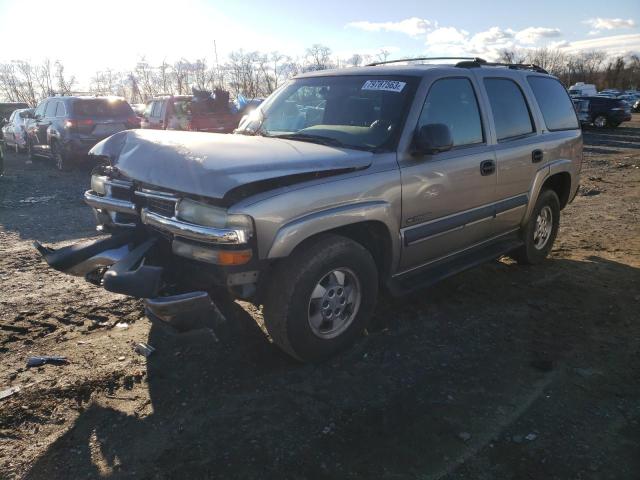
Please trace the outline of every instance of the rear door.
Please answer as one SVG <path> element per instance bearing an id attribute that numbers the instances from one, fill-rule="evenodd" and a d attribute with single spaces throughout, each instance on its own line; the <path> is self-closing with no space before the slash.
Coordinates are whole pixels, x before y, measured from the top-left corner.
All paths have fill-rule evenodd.
<path id="1" fill-rule="evenodd" d="M 481 112 L 477 95 L 477 86 L 471 74 L 463 74 L 459 76 L 438 79 L 430 85 L 416 129 L 428 124 L 446 124 L 453 135 L 454 147 L 449 151 L 431 155 L 417 156 L 406 154 L 400 157 L 402 184 L 402 229 L 403 251 L 401 257 L 401 270 L 407 271 L 470 247 L 489 238 L 493 228 L 493 208 L 491 204 L 496 189 L 495 158 L 493 148 L 488 142 L 485 125 L 486 121 Z"/>
<path id="2" fill-rule="evenodd" d="M 529 199 L 529 193 L 535 173 L 544 161 L 544 144 L 540 129 L 536 124 L 531 107 L 532 103 L 525 92 L 528 88 L 518 82 L 519 76 L 496 75 L 495 70 L 475 72 L 481 81 L 490 111 L 492 133 L 494 138 L 497 167 L 496 207 L 495 234 L 503 234 L 518 228 L 524 216 Z"/>
<path id="3" fill-rule="evenodd" d="M 44 107 L 41 115 L 36 118 L 35 126 L 36 130 L 36 141 L 33 146 L 37 150 L 43 152 L 48 152 L 49 149 L 47 133 L 48 129 L 52 122 L 52 120 L 55 116 L 57 101 L 53 99 L 49 99 L 46 103 Z"/>

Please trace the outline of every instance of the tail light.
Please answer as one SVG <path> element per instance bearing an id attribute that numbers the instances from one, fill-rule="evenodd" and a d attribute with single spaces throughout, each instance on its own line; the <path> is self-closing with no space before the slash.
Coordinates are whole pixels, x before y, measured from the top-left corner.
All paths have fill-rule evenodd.
<path id="1" fill-rule="evenodd" d="M 64 124 L 65 128 L 70 130 L 74 130 L 88 132 L 92 129 L 94 125 L 94 121 L 91 119 L 67 119 Z"/>
<path id="2" fill-rule="evenodd" d="M 128 126 L 132 127 L 133 128 L 140 128 L 140 124 L 141 122 L 140 118 L 134 115 L 129 117 L 128 117 L 126 122 Z"/>

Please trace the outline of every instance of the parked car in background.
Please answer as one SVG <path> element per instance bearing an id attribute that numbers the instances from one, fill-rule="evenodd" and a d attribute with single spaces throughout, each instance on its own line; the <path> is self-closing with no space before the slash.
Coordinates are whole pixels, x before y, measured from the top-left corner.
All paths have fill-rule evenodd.
<path id="1" fill-rule="evenodd" d="M 128 129 L 139 128 L 140 121 L 126 101 L 117 97 L 61 96 L 55 96 L 41 101 L 35 109 L 27 126 L 27 146 L 30 156 L 40 156 L 53 159 L 58 170 L 65 170 L 82 160 L 93 146 L 101 140 L 115 133 Z"/>
<path id="2" fill-rule="evenodd" d="M 132 109 L 137 116 L 141 118 L 143 117 L 147 104 L 143 103 L 139 103 L 135 104 L 130 104 Z"/>
<path id="3" fill-rule="evenodd" d="M 142 128 L 149 129 L 183 130 L 220 133 L 231 133 L 238 125 L 240 120 L 248 108 L 254 108 L 257 101 L 247 102 L 241 109 L 229 101 L 229 93 L 221 90 L 216 90 L 215 92 L 201 91 L 194 91 L 194 95 L 172 95 L 155 98 L 147 103 L 141 124 Z"/>
<path id="4" fill-rule="evenodd" d="M 620 125 L 622 122 L 631 120 L 631 107 L 625 102 L 619 99 L 599 96 L 589 96 L 585 97 L 575 97 L 573 101 L 578 100 L 584 101 L 578 114 L 583 124 L 592 125 L 598 128 L 614 128 Z"/>
<path id="5" fill-rule="evenodd" d="M 86 278 L 110 291 L 143 298 L 151 319 L 184 328 L 215 311 L 208 292 L 220 291 L 264 306 L 264 322 L 274 343 L 293 357 L 306 361 L 323 360 L 349 345 L 364 331 L 374 309 L 380 287 L 401 295 L 507 253 L 525 265 L 541 263 L 551 250 L 559 228 L 560 212 L 577 194 L 582 158 L 582 134 L 568 93 L 559 81 L 534 65 L 492 65 L 478 59 L 453 65 L 383 65 L 301 74 L 276 91 L 231 135 L 141 130 L 121 132 L 96 145 L 90 153 L 110 161 L 94 170 L 85 201 L 94 208 L 102 232 L 113 236 L 56 250 L 35 244 L 51 267 Z M 497 293 L 486 287 L 487 297 Z"/>
<path id="6" fill-rule="evenodd" d="M 6 102 L 4 103 L 0 103 L 0 128 L 4 126 L 7 122 L 12 112 L 18 109 L 26 109 L 30 107 L 27 103 L 17 102 Z M 3 139 L 1 129 L 0 131 L 0 141 L 4 140 Z"/>
<path id="7" fill-rule="evenodd" d="M 583 82 L 577 82 L 577 83 L 569 87 L 568 91 L 571 96 L 584 96 L 593 95 L 597 94 L 597 90 L 595 84 L 586 84 Z"/>
<path id="8" fill-rule="evenodd" d="M 589 100 L 572 97 L 572 101 L 579 121 L 581 125 L 586 125 L 590 124 L 589 105 Z"/>
<path id="9" fill-rule="evenodd" d="M 26 126 L 29 119 L 33 114 L 34 109 L 18 109 L 13 112 L 9 118 L 7 123 L 2 128 L 2 134 L 6 147 L 13 147 L 17 153 L 26 150 Z"/>

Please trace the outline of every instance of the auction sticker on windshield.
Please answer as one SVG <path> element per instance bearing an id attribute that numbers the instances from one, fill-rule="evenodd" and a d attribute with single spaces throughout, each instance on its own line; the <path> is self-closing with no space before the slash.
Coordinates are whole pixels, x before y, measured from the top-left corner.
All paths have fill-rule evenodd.
<path id="1" fill-rule="evenodd" d="M 406 84 L 406 82 L 395 81 L 391 80 L 367 80 L 362 87 L 362 90 L 370 90 L 398 92 L 402 91 Z"/>

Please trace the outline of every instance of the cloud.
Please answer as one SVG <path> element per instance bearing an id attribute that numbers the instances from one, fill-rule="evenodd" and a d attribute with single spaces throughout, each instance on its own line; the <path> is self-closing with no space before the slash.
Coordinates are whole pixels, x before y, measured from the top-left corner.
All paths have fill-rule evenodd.
<path id="1" fill-rule="evenodd" d="M 627 34 L 625 35 L 617 35 L 574 41 L 564 45 L 559 46 L 565 53 L 579 53 L 585 51 L 604 51 L 608 57 L 627 56 L 640 54 L 640 34 Z"/>
<path id="2" fill-rule="evenodd" d="M 535 44 L 540 40 L 544 38 L 553 38 L 561 36 L 562 34 L 560 30 L 556 28 L 538 27 L 529 27 L 517 32 L 515 36 L 516 40 L 522 43 L 527 44 Z"/>
<path id="3" fill-rule="evenodd" d="M 403 33 L 413 37 L 417 37 L 424 34 L 437 27 L 437 22 L 433 22 L 429 20 L 416 17 L 412 17 L 396 22 L 377 22 L 361 21 L 351 22 L 346 25 L 346 27 L 359 29 L 371 32 L 379 32 L 383 31 Z"/>
<path id="4" fill-rule="evenodd" d="M 434 44 L 438 45 L 443 44 L 462 44 L 468 41 L 469 32 L 463 30 L 459 30 L 454 27 L 440 27 L 427 34 L 426 38 L 427 44 Z"/>
<path id="5" fill-rule="evenodd" d="M 633 19 L 609 18 L 602 18 L 598 17 L 589 19 L 583 22 L 584 23 L 590 26 L 593 30 L 588 33 L 591 34 L 596 34 L 600 31 L 605 30 L 610 30 L 627 28 L 631 28 L 635 27 L 635 23 Z"/>

